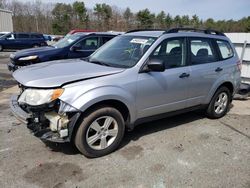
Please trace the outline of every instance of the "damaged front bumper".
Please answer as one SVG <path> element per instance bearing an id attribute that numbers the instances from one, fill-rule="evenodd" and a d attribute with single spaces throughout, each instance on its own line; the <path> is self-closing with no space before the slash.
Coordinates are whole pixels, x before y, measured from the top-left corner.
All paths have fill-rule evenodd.
<path id="1" fill-rule="evenodd" d="M 81 113 L 75 109 L 72 110 L 72 107 L 62 102 L 61 103 L 58 108 L 58 113 L 56 110 L 55 104 L 51 105 L 48 109 L 48 106 L 39 107 L 25 108 L 18 104 L 18 95 L 12 95 L 10 103 L 10 107 L 13 114 L 16 118 L 27 125 L 27 126 L 34 134 L 36 136 L 43 140 L 53 142 L 61 143 L 70 142 L 73 133 L 74 127 Z M 64 110 L 69 110 L 69 113 Z"/>

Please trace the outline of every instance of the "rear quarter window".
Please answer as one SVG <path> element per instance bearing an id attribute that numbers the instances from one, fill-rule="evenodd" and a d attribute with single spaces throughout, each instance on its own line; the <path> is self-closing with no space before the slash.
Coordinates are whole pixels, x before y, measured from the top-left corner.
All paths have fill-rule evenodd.
<path id="1" fill-rule="evenodd" d="M 217 40 L 216 42 L 220 51 L 222 59 L 226 59 L 230 58 L 234 56 L 233 50 L 231 46 L 228 41 Z"/>

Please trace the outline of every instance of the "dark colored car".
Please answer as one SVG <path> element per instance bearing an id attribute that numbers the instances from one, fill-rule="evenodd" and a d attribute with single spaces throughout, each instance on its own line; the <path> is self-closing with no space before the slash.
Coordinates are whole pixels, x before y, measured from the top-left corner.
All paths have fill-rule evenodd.
<path id="1" fill-rule="evenodd" d="M 46 41 L 52 41 L 52 37 L 49 35 L 43 34 L 43 38 L 44 37 Z"/>
<path id="2" fill-rule="evenodd" d="M 62 39 L 53 45 L 44 47 L 24 50 L 22 50 L 10 55 L 10 60 L 12 61 L 8 64 L 8 68 L 10 71 L 14 71 L 22 66 L 26 66 L 31 64 L 49 61 L 63 59 L 81 58 L 90 56 L 93 52 L 105 43 L 118 35 L 106 32 L 105 32 L 99 32 L 95 33 L 91 33 L 81 34 L 77 33 L 66 37 Z"/>
<path id="3" fill-rule="evenodd" d="M 12 32 L 1 37 L 0 40 L 0 51 L 4 50 L 5 49 L 21 49 L 30 48 L 34 47 L 47 46 L 46 40 L 45 39 L 43 35 L 38 33 L 18 33 Z"/>

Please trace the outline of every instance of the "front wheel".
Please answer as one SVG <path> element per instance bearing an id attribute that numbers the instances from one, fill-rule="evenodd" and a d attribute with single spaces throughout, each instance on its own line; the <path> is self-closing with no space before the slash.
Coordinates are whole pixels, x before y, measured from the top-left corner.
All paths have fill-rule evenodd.
<path id="1" fill-rule="evenodd" d="M 75 139 L 75 144 L 79 151 L 85 155 L 85 156 L 93 158 L 94 157 L 100 157 L 108 154 L 112 152 L 117 149 L 122 140 L 125 131 L 125 127 L 123 118 L 120 112 L 116 109 L 112 107 L 99 107 L 94 110 L 86 115 L 79 127 L 76 134 Z"/>
<path id="2" fill-rule="evenodd" d="M 207 116 L 210 118 L 215 119 L 223 117 L 228 111 L 229 109 L 229 105 L 231 101 L 232 96 L 228 88 L 226 87 L 222 87 L 218 89 L 214 95 L 206 111 Z"/>

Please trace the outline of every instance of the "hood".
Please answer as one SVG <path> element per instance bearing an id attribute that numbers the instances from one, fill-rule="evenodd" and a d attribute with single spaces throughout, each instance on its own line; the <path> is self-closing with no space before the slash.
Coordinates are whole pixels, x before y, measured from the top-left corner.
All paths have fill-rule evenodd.
<path id="1" fill-rule="evenodd" d="M 77 81 L 99 77 L 119 73 L 126 69 L 110 67 L 87 62 L 79 59 L 72 59 L 70 60 L 61 60 L 46 62 L 47 63 L 36 64 L 18 69 L 18 70 L 13 73 L 13 76 L 18 82 L 27 87 L 46 88 L 60 87 L 60 86 Z"/>
<path id="2" fill-rule="evenodd" d="M 38 55 L 42 54 L 41 55 L 45 53 L 47 54 L 49 53 L 53 53 L 60 50 L 60 49 L 55 48 L 51 46 L 45 46 L 47 47 L 32 48 L 18 51 L 12 55 L 10 57 L 14 59 L 17 59 L 21 57 L 24 57 L 32 55 Z"/>

